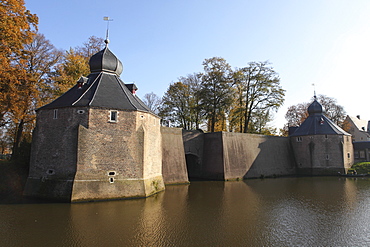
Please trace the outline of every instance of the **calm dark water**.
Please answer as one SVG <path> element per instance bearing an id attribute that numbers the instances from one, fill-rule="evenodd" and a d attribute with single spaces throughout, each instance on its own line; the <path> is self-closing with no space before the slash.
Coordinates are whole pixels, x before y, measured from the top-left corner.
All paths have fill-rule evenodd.
<path id="1" fill-rule="evenodd" d="M 236 182 L 193 182 L 189 185 L 168 186 L 165 192 L 146 199 L 72 204 L 38 204 L 0 205 L 0 246 L 370 246 L 370 179 L 362 179 L 327 177 L 315 177 L 313 178 L 286 178 L 242 181 Z"/>

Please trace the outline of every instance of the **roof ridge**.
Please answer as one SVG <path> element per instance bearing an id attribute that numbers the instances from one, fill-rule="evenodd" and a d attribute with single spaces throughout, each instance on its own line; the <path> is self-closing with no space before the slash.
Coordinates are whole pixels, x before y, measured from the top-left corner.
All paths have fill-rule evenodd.
<path id="1" fill-rule="evenodd" d="M 90 85 L 81 95 L 78 99 L 71 104 L 72 106 L 74 105 L 82 99 L 86 94 L 89 90 L 94 84 L 101 75 L 102 72 L 101 71 L 98 75 Z M 97 90 L 97 88 L 94 93 L 94 95 L 91 100 L 90 99 L 89 106 L 91 101 L 92 102 L 93 99 Z M 98 85 L 97 86 L 98 88 Z"/>

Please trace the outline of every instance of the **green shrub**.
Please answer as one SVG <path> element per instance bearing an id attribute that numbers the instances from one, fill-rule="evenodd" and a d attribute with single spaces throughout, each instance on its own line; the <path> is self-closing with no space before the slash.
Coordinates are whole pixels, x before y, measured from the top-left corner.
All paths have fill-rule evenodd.
<path id="1" fill-rule="evenodd" d="M 370 162 L 360 162 L 355 164 L 349 169 L 349 173 L 353 173 L 354 170 L 356 170 L 357 174 L 370 174 Z"/>

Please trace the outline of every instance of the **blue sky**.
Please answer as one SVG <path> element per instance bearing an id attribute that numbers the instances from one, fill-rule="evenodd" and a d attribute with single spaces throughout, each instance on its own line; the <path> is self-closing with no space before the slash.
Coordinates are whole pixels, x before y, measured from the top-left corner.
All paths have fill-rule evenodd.
<path id="1" fill-rule="evenodd" d="M 285 123 L 284 116 L 288 106 L 310 101 L 314 92 L 314 85 L 317 94 L 322 94 L 335 98 L 351 116 L 360 115 L 364 119 L 370 119 L 367 100 L 369 92 L 370 40 L 370 1 L 366 0 L 205 0 L 139 0 L 132 1 L 122 0 L 72 0 L 57 1 L 35 0 L 25 0 L 27 8 L 39 17 L 39 32 L 44 34 L 59 50 L 80 46 L 92 35 L 104 38 L 107 24 L 102 17 L 107 16 L 114 20 L 109 24 L 110 34 L 110 48 L 124 64 L 124 70 L 121 77 L 125 82 L 135 82 L 139 88 L 138 94 L 141 98 L 146 93 L 153 92 L 160 96 L 166 91 L 170 83 L 176 81 L 178 77 L 202 71 L 202 63 L 204 59 L 217 56 L 222 57 L 233 67 L 242 67 L 253 61 L 269 61 L 281 77 L 281 85 L 286 91 L 285 104 L 275 115 L 275 119 L 271 124 L 279 128 Z"/>

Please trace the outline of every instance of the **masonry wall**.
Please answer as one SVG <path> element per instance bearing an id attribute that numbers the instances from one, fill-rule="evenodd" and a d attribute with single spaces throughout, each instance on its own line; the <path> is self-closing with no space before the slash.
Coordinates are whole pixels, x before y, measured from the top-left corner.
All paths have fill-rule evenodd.
<path id="1" fill-rule="evenodd" d="M 295 166 L 294 159 L 289 141 L 289 138 L 283 137 L 258 135 L 254 134 L 232 133 L 223 132 L 224 153 L 225 171 L 225 180 L 230 180 L 238 178 L 249 178 L 279 176 L 295 175 Z"/>
<path id="2" fill-rule="evenodd" d="M 204 134 L 204 139 L 202 168 L 201 177 L 206 179 L 225 180 L 225 166 L 223 142 L 223 132 L 216 132 L 214 133 L 208 133 Z"/>
<path id="3" fill-rule="evenodd" d="M 183 129 L 177 128 L 161 127 L 162 145 L 162 167 L 163 179 L 165 184 L 172 184 L 189 183 L 188 174 L 186 164 L 183 141 L 182 130 Z"/>
<path id="4" fill-rule="evenodd" d="M 76 172 L 78 130 L 79 126 L 87 126 L 88 118 L 88 112 L 86 108 L 61 108 L 57 109 L 42 109 L 37 112 L 36 127 L 33 134 L 29 176 L 27 180 L 24 192 L 25 196 L 35 197 L 65 201 L 70 201 L 74 177 Z"/>
<path id="5" fill-rule="evenodd" d="M 352 166 L 354 158 L 351 136 L 337 135 L 316 135 L 312 136 L 299 136 L 291 137 L 291 141 L 298 169 L 298 174 L 311 175 L 335 175 L 339 172 L 342 173 L 346 173 L 348 169 Z"/>
<path id="6" fill-rule="evenodd" d="M 215 133 L 208 133 L 205 135 L 204 156 L 203 162 L 204 162 L 206 177 L 217 179 L 231 180 L 247 178 L 252 178 L 264 176 L 283 176 L 295 174 L 295 166 L 293 156 L 288 138 L 239 133 L 219 132 Z"/>
<path id="7" fill-rule="evenodd" d="M 164 189 L 164 185 L 162 175 L 162 163 L 161 136 L 160 131 L 159 118 L 149 113 L 133 111 L 118 111 L 118 122 L 109 122 L 109 109 L 91 108 L 89 114 L 89 124 L 87 129 L 81 126 L 79 130 L 78 149 L 78 160 L 77 171 L 73 188 L 72 201 L 97 200 L 102 200 L 120 198 L 145 197 Z"/>
<path id="8" fill-rule="evenodd" d="M 183 144 L 185 152 L 186 164 L 188 174 L 190 179 L 202 178 L 203 164 L 203 157 L 204 149 L 203 151 L 204 143 L 204 132 L 200 130 L 182 130 L 183 140 Z"/>

